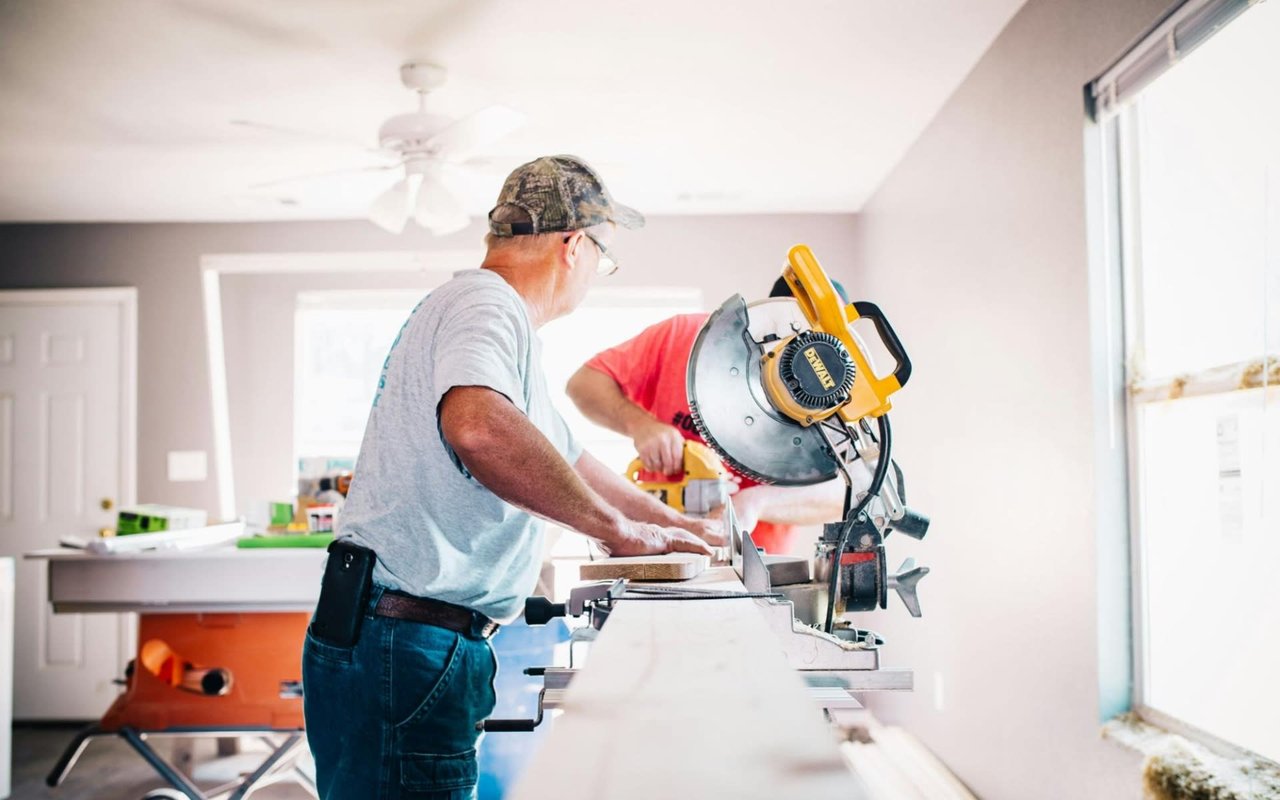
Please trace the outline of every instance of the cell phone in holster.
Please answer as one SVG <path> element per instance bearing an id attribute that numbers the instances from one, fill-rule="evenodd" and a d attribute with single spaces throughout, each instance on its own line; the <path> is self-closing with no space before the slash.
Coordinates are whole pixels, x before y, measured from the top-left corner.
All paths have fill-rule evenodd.
<path id="1" fill-rule="evenodd" d="M 377 557 L 374 551 L 345 540 L 335 541 L 328 546 L 329 554 L 324 573 L 319 601 L 310 628 L 311 635 L 327 644 L 338 647 L 352 647 L 358 639 L 372 585 L 372 572 Z"/>

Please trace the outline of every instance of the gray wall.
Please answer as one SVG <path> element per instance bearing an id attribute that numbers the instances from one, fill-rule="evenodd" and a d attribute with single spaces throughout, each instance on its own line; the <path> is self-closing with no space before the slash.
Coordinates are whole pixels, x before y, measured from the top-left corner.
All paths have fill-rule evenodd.
<path id="1" fill-rule="evenodd" d="M 0 289 L 110 286 L 131 285 L 139 288 L 139 500 L 217 509 L 212 424 L 199 261 L 204 254 L 294 252 L 365 252 L 481 249 L 481 225 L 438 240 L 415 228 L 400 236 L 389 236 L 367 222 L 334 222 L 229 224 L 100 224 L 0 225 Z M 623 232 L 618 245 L 624 267 L 608 282 L 625 286 L 691 286 L 701 289 L 710 303 L 737 292 L 764 297 L 793 243 L 808 242 L 836 277 L 850 283 L 853 273 L 851 215 L 764 215 L 758 216 L 658 217 L 640 232 Z M 280 436 L 261 435 L 263 418 L 245 420 L 242 416 L 231 420 L 236 439 L 249 442 L 233 459 L 277 459 L 282 448 Z M 171 450 L 205 450 L 210 456 L 210 480 L 193 483 L 169 483 L 166 472 L 166 453 Z M 292 408 L 292 384 L 277 380 L 259 380 L 253 403 Z M 232 391 L 256 377 L 237 373 L 227 375 Z M 232 314 L 223 316 L 226 326 L 249 325 Z M 236 487 L 240 497 L 262 497 L 250 487 Z M 369 282 L 389 286 L 396 279 L 370 276 Z M 260 473 L 246 468 L 247 478 Z M 317 279 L 328 287 L 333 280 Z"/>
<path id="2" fill-rule="evenodd" d="M 937 568 L 923 583 L 923 620 L 889 612 L 869 622 L 889 635 L 888 660 L 917 669 L 916 693 L 877 699 L 874 709 L 920 736 L 984 799 L 1139 797 L 1138 758 L 1099 738 L 1096 562 L 1088 275 L 1084 183 L 1082 86 L 1161 14 L 1169 0 L 1030 0 L 1007 27 L 856 220 L 866 294 L 881 303 L 903 337 L 915 364 L 914 377 L 895 405 L 895 441 L 913 504 L 935 517 L 929 540 L 892 545 L 893 558 L 914 555 Z"/>

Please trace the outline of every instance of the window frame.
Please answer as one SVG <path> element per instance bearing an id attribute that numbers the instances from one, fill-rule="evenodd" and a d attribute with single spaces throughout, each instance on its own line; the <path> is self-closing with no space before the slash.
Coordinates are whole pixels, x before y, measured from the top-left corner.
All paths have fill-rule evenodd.
<path id="1" fill-rule="evenodd" d="M 1127 670 L 1117 669 L 1118 657 L 1109 659 L 1104 649 L 1118 640 L 1100 630 L 1099 645 L 1101 711 L 1104 720 L 1128 710 L 1144 721 L 1198 743 L 1223 756 L 1274 761 L 1149 704 L 1149 675 L 1146 546 L 1142 525 L 1143 498 L 1140 411 L 1145 404 L 1211 396 L 1225 396 L 1240 390 L 1280 385 L 1280 356 L 1263 346 L 1261 356 L 1184 373 L 1154 376 L 1144 375 L 1135 355 L 1143 352 L 1143 263 L 1140 204 L 1141 90 L 1163 73 L 1148 66 L 1140 84 L 1127 86 L 1127 96 L 1116 99 L 1117 74 L 1152 51 L 1151 41 L 1166 42 L 1171 52 L 1168 68 L 1190 49 L 1175 53 L 1175 31 L 1185 18 L 1202 19 L 1218 14 L 1213 30 L 1199 30 L 1192 45 L 1197 47 L 1244 9 L 1238 3 L 1193 0 L 1167 14 L 1101 77 L 1085 86 L 1086 125 L 1085 144 L 1091 283 L 1095 345 L 1095 379 L 1103 401 L 1094 407 L 1112 427 L 1110 448 L 1103 433 L 1096 438 L 1100 481 L 1114 476 L 1121 485 L 1099 488 L 1099 556 L 1127 556 L 1126 586 L 1110 585 L 1099 569 L 1099 626 L 1105 626 L 1107 614 L 1124 617 L 1128 627 Z M 1122 595 L 1127 608 L 1107 607 L 1107 599 Z M 1128 700 L 1108 704 L 1107 695 Z M 1123 547 L 1114 540 L 1123 535 Z"/>

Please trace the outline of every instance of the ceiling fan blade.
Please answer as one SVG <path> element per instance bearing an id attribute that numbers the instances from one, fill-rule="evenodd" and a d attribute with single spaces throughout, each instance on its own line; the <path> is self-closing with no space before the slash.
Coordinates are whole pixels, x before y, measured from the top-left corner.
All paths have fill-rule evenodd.
<path id="1" fill-rule="evenodd" d="M 389 164 L 385 165 L 379 165 L 335 170 L 294 176 L 249 185 L 250 189 L 263 189 L 296 182 L 300 182 L 340 175 L 385 171 L 397 168 L 400 164 Z"/>
<path id="2" fill-rule="evenodd" d="M 383 229 L 395 234 L 402 232 L 410 215 L 411 204 L 415 189 L 418 183 L 417 176 L 408 176 L 398 182 L 385 192 L 375 199 L 368 212 L 369 219 Z"/>
<path id="3" fill-rule="evenodd" d="M 428 140 L 428 145 L 434 148 L 440 157 L 452 160 L 461 160 L 525 125 L 526 115 L 506 106 L 494 105 L 462 118 Z"/>
<path id="4" fill-rule="evenodd" d="M 393 155 L 356 138 L 320 131 L 313 131 L 243 119 L 232 119 L 228 123 L 235 127 L 261 133 L 307 140 L 315 144 L 339 145 L 358 148 L 385 158 L 393 157 Z"/>
<path id="5" fill-rule="evenodd" d="M 438 179 L 428 178 L 421 183 L 414 209 L 414 217 L 416 222 L 436 235 L 443 235 L 461 230 L 469 224 L 470 220 L 457 196 Z"/>

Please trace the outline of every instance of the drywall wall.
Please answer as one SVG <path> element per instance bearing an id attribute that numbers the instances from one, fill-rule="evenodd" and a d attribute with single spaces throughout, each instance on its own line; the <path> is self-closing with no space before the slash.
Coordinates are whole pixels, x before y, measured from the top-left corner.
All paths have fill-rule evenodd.
<path id="1" fill-rule="evenodd" d="M 386 251 L 481 252 L 483 228 L 478 222 L 462 232 L 436 239 L 415 228 L 400 236 L 390 236 L 367 222 L 205 224 L 100 224 L 0 225 L 0 289 L 130 285 L 139 288 L 139 500 L 217 509 L 212 423 L 200 269 L 202 255 L 241 253 L 349 253 L 353 255 Z M 797 241 L 811 244 L 836 277 L 849 282 L 853 276 L 850 215 L 763 215 L 757 216 L 657 217 L 639 232 L 622 231 L 617 243 L 623 269 L 606 281 L 618 286 L 689 286 L 701 289 L 710 303 L 739 291 L 751 296 L 764 296 L 785 260 L 786 250 Z M 208 481 L 170 483 L 166 473 L 166 453 L 172 450 L 205 450 L 211 458 Z M 292 405 L 292 385 L 275 378 L 262 381 L 253 402 Z M 255 377 L 229 373 L 228 384 L 237 385 Z M 250 490 L 240 496 L 262 497 Z M 233 432 L 242 420 L 232 420 Z"/>
<path id="2" fill-rule="evenodd" d="M 916 668 L 917 692 L 873 700 L 876 713 L 913 731 L 985 799 L 1140 797 L 1137 756 L 1100 739 L 1091 381 L 1082 86 L 1163 12 L 1167 0 L 1032 0 L 1019 12 L 854 222 L 865 291 L 889 313 L 915 362 L 913 378 L 894 406 L 896 452 L 907 477 L 908 500 L 935 519 L 927 541 L 890 543 L 893 560 L 913 555 L 936 568 L 921 585 L 924 619 L 911 620 L 899 609 L 865 620 L 887 634 L 886 662 Z"/>

